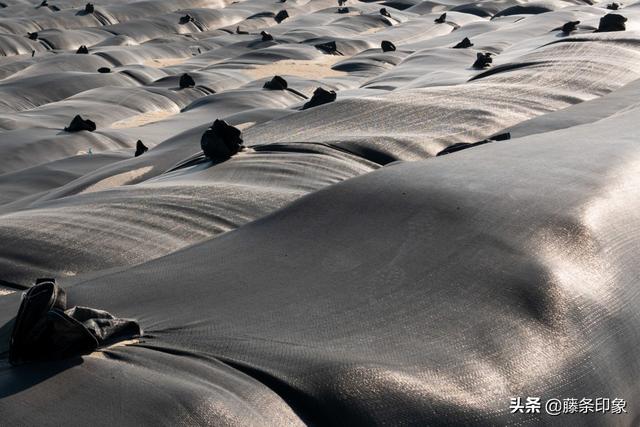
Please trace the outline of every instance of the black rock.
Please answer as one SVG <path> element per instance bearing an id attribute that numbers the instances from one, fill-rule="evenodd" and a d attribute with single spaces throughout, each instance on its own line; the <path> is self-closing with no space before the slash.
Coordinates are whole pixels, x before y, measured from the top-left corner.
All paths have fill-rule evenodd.
<path id="1" fill-rule="evenodd" d="M 328 91 L 320 87 L 314 91 L 312 98 L 308 102 L 304 104 L 302 110 L 304 110 L 335 101 L 337 97 L 336 91 Z"/>
<path id="2" fill-rule="evenodd" d="M 396 49 L 395 45 L 391 42 L 385 40 L 381 42 L 381 48 L 383 52 L 386 52 L 395 51 Z"/>
<path id="3" fill-rule="evenodd" d="M 477 58 L 472 67 L 476 69 L 483 69 L 488 67 L 491 65 L 492 61 L 491 53 L 479 53 L 481 52 L 477 53 Z"/>
<path id="4" fill-rule="evenodd" d="M 138 140 L 136 144 L 135 158 L 143 154 L 148 151 L 148 147 L 144 145 L 142 141 L 140 140 Z"/>
<path id="5" fill-rule="evenodd" d="M 102 67 L 97 70 L 100 73 L 109 73 L 111 72 L 110 68 L 106 67 Z"/>
<path id="6" fill-rule="evenodd" d="M 270 41 L 274 40 L 273 36 L 267 32 L 265 31 L 261 31 L 262 41 Z"/>
<path id="7" fill-rule="evenodd" d="M 321 51 L 326 54 L 339 54 L 341 53 L 337 50 L 337 46 L 335 41 L 331 41 L 325 43 L 317 44 L 316 43 L 315 48 Z"/>
<path id="8" fill-rule="evenodd" d="M 617 14 L 608 14 L 600 19 L 598 29 L 595 31 L 601 32 L 625 31 L 626 27 L 625 23 L 627 20 L 627 18 L 621 15 Z"/>
<path id="9" fill-rule="evenodd" d="M 187 15 L 182 16 L 179 21 L 179 24 L 184 25 L 188 23 L 193 21 L 193 16 L 192 18 L 189 14 L 185 14 Z"/>
<path id="10" fill-rule="evenodd" d="M 340 14 L 344 14 L 349 13 L 349 8 L 347 7 L 340 7 L 337 9 L 337 13 Z"/>
<path id="11" fill-rule="evenodd" d="M 577 30 L 577 25 L 580 24 L 580 21 L 569 21 L 562 26 L 561 31 L 566 34 L 568 34 L 572 32 Z"/>
<path id="12" fill-rule="evenodd" d="M 289 15 L 287 11 L 285 10 L 281 10 L 276 14 L 274 18 L 275 20 L 278 24 L 285 20 L 285 19 L 289 18 Z"/>
<path id="13" fill-rule="evenodd" d="M 96 130 L 96 124 L 92 121 L 87 119 L 87 120 L 83 119 L 80 115 L 76 115 L 68 126 L 63 129 L 67 132 L 72 132 L 87 131 L 92 132 Z"/>
<path id="14" fill-rule="evenodd" d="M 446 13 L 443 13 L 442 15 L 434 20 L 435 23 L 445 23 L 446 21 Z"/>
<path id="15" fill-rule="evenodd" d="M 608 4 L 606 8 L 610 10 L 618 10 L 620 6 L 618 3 L 614 2 L 610 4 Z"/>
<path id="16" fill-rule="evenodd" d="M 81 45 L 76 52 L 76 54 L 88 54 L 89 52 L 87 46 L 83 45 Z"/>
<path id="17" fill-rule="evenodd" d="M 453 47 L 453 48 L 458 49 L 468 48 L 474 46 L 471 42 L 469 38 L 465 37 L 463 40 L 454 46 Z"/>
<path id="18" fill-rule="evenodd" d="M 379 12 L 382 16 L 389 17 L 391 17 L 390 13 L 385 9 L 387 8 L 381 8 Z"/>
<path id="19" fill-rule="evenodd" d="M 28 38 L 31 40 L 37 40 L 38 38 L 38 33 L 36 32 L 28 32 Z"/>
<path id="20" fill-rule="evenodd" d="M 287 81 L 283 78 L 280 76 L 276 75 L 269 81 L 265 83 L 263 87 L 264 89 L 275 90 L 283 90 L 287 89 L 288 85 Z"/>
<path id="21" fill-rule="evenodd" d="M 85 10 L 84 8 L 85 13 L 89 14 L 93 14 L 95 10 L 94 5 L 91 3 L 87 3 L 85 6 Z"/>
<path id="22" fill-rule="evenodd" d="M 184 73 L 180 78 L 179 84 L 181 89 L 193 87 L 196 85 L 195 81 L 192 76 L 188 75 L 190 74 Z"/>
<path id="23" fill-rule="evenodd" d="M 201 139 L 201 148 L 207 158 L 218 161 L 225 161 L 243 149 L 243 143 L 241 131 L 235 127 L 230 125 L 223 120 L 217 119 L 210 128 L 206 130 Z"/>

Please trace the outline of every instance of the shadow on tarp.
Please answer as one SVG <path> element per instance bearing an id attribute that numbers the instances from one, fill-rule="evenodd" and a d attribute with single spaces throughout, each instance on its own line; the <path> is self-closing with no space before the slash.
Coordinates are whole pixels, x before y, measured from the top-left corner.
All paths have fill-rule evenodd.
<path id="1" fill-rule="evenodd" d="M 8 360 L 9 350 L 9 341 L 12 332 L 15 318 L 0 327 L 0 399 L 14 395 L 47 380 L 60 373 L 66 370 L 79 365 L 83 363 L 83 359 L 79 356 L 72 358 L 49 362 L 33 363 L 17 366 L 10 365 Z"/>
<path id="2" fill-rule="evenodd" d="M 0 360 L 0 399 L 8 397 L 19 393 L 45 381 L 69 369 L 82 364 L 83 360 L 80 356 L 68 359 L 38 363 L 34 363 L 18 366 L 9 365 L 8 358 L 3 356 Z"/>

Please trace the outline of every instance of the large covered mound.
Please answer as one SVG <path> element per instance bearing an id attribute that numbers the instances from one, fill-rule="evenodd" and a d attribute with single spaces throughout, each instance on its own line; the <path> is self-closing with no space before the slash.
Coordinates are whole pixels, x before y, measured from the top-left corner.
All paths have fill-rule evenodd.
<path id="1" fill-rule="evenodd" d="M 0 230 L 0 349 L 0 425 L 266 425 L 313 424 L 525 425 L 548 424 L 634 425 L 638 421 L 640 372 L 637 304 L 640 150 L 636 141 L 640 87 L 640 14 L 635 3 L 610 12 L 606 5 L 558 0 L 541 2 L 360 1 L 184 0 L 71 2 L 4 0 L 0 11 Z M 566 414 L 555 418 L 538 412 L 510 414 L 510 398 L 625 398 L 625 413 Z M 19 294 L 41 277 L 56 278 L 68 300 L 28 308 Z M 16 342 L 36 342 L 48 349 L 72 342 L 57 358 L 44 351 L 39 362 L 11 365 L 8 357 Z M 102 328 L 123 319 L 140 326 L 142 334 L 102 346 Z M 31 341 L 16 333 L 48 330 Z M 74 332 L 92 344 L 80 346 Z"/>

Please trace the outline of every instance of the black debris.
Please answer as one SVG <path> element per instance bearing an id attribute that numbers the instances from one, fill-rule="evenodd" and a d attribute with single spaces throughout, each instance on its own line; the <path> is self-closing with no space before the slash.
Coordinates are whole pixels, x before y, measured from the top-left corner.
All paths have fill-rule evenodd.
<path id="1" fill-rule="evenodd" d="M 269 33 L 265 31 L 261 31 L 262 41 L 270 41 L 274 40 L 273 36 Z"/>
<path id="2" fill-rule="evenodd" d="M 606 8 L 610 10 L 618 10 L 620 6 L 620 4 L 614 2 L 610 4 L 608 4 Z"/>
<path id="3" fill-rule="evenodd" d="M 608 14 L 600 19 L 598 29 L 595 31 L 601 32 L 625 31 L 626 27 L 625 23 L 627 20 L 627 18 L 621 15 L 617 14 Z"/>
<path id="4" fill-rule="evenodd" d="M 181 89 L 193 87 L 196 85 L 195 81 L 192 76 L 188 75 L 190 74 L 184 73 L 180 78 L 179 84 Z"/>
<path id="5" fill-rule="evenodd" d="M 94 5 L 92 3 L 88 3 L 85 5 L 84 12 L 88 14 L 93 14 L 95 11 Z"/>
<path id="6" fill-rule="evenodd" d="M 435 23 L 445 23 L 446 21 L 446 13 L 443 13 L 442 15 L 434 20 Z"/>
<path id="7" fill-rule="evenodd" d="M 387 8 L 381 8 L 379 12 L 382 16 L 389 17 L 389 18 L 391 17 L 390 13 L 385 9 Z"/>
<path id="8" fill-rule="evenodd" d="M 29 39 L 32 40 L 37 40 L 38 38 L 38 33 L 36 32 L 28 32 L 27 34 Z"/>
<path id="9" fill-rule="evenodd" d="M 56 284 L 54 279 L 38 279 L 35 285 L 25 292 L 16 316 L 10 340 L 9 351 L 9 361 L 13 366 L 31 362 L 38 362 L 68 358 L 89 354 L 101 347 L 140 336 L 142 332 L 137 322 L 129 319 L 118 319 L 106 311 L 79 306 L 67 308 L 66 292 Z"/>
<path id="10" fill-rule="evenodd" d="M 304 104 L 302 110 L 304 110 L 335 101 L 337 97 L 336 91 L 328 91 L 320 87 L 314 91 L 312 98 L 308 102 Z"/>
<path id="11" fill-rule="evenodd" d="M 493 54 L 489 53 L 483 53 L 479 52 L 478 54 L 477 52 L 477 58 L 472 67 L 476 69 L 481 69 L 488 68 L 491 64 L 493 60 L 494 59 L 490 56 Z"/>
<path id="12" fill-rule="evenodd" d="M 288 85 L 287 81 L 283 78 L 280 76 L 276 75 L 269 81 L 265 83 L 263 87 L 264 89 L 275 90 L 283 90 L 287 89 Z"/>
<path id="13" fill-rule="evenodd" d="M 274 18 L 275 20 L 278 24 L 285 20 L 285 19 L 289 18 L 289 15 L 287 11 L 285 10 L 281 10 L 276 14 Z"/>
<path id="14" fill-rule="evenodd" d="M 97 70 L 100 73 L 110 73 L 111 71 L 111 69 L 107 67 L 102 67 Z"/>
<path id="15" fill-rule="evenodd" d="M 83 119 L 80 115 L 76 115 L 68 126 L 63 129 L 67 132 L 72 132 L 87 131 L 92 132 L 96 130 L 96 124 L 92 121 L 87 119 L 87 120 Z"/>
<path id="16" fill-rule="evenodd" d="M 207 158 L 218 161 L 223 161 L 227 160 L 232 156 L 236 154 L 244 148 L 241 131 L 235 127 L 230 125 L 224 120 L 217 119 L 210 128 L 206 130 L 201 139 L 201 148 Z"/>
<path id="17" fill-rule="evenodd" d="M 88 49 L 86 45 L 82 45 L 77 49 L 76 54 L 87 54 L 89 53 Z"/>
<path id="18" fill-rule="evenodd" d="M 580 25 L 580 21 L 569 21 L 562 26 L 561 31 L 566 34 L 568 34 L 572 32 L 577 30 L 577 27 L 579 23 Z"/>
<path id="19" fill-rule="evenodd" d="M 381 42 L 381 48 L 383 52 L 386 52 L 395 51 L 396 49 L 395 45 L 391 42 L 385 40 Z"/>
<path id="20" fill-rule="evenodd" d="M 463 40 L 454 46 L 452 47 L 456 49 L 461 49 L 468 48 L 474 46 L 474 45 L 470 40 L 469 38 L 465 37 Z"/>
<path id="21" fill-rule="evenodd" d="M 144 145 L 144 143 L 140 140 L 139 139 L 136 143 L 136 146 L 135 157 L 137 157 L 143 154 L 148 151 L 148 147 Z"/>
<path id="22" fill-rule="evenodd" d="M 324 43 L 317 44 L 316 43 L 315 48 L 321 51 L 326 54 L 341 54 L 337 49 L 337 45 L 335 41 L 331 41 Z"/>

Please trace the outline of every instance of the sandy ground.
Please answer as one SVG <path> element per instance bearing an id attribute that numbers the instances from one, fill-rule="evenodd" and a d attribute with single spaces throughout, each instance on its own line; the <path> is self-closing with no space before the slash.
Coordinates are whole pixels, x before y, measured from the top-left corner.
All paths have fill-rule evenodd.
<path id="1" fill-rule="evenodd" d="M 276 75 L 293 76 L 312 79 L 317 78 L 345 76 L 347 73 L 340 71 L 332 70 L 331 66 L 346 58 L 340 55 L 323 55 L 320 59 L 314 60 L 284 60 L 257 66 L 254 68 L 243 70 L 244 73 L 255 79 L 259 79 Z"/>
<path id="2" fill-rule="evenodd" d="M 139 127 L 147 124 L 157 122 L 165 119 L 179 113 L 178 111 L 153 111 L 127 118 L 116 122 L 111 125 L 111 128 L 118 129 Z"/>
<path id="3" fill-rule="evenodd" d="M 92 357 L 102 359 L 109 359 L 103 352 L 114 348 L 121 347 L 125 346 L 139 343 L 141 339 L 131 339 L 129 340 L 121 341 L 111 345 L 107 347 L 102 348 L 98 351 L 88 354 L 88 357 Z"/>
<path id="4" fill-rule="evenodd" d="M 144 61 L 143 64 L 144 65 L 157 68 L 161 68 L 181 64 L 192 57 L 186 57 L 184 58 L 156 58 Z"/>

